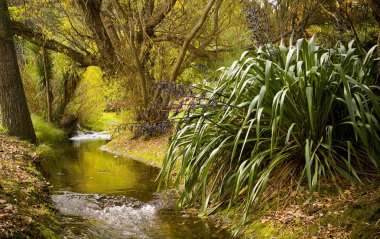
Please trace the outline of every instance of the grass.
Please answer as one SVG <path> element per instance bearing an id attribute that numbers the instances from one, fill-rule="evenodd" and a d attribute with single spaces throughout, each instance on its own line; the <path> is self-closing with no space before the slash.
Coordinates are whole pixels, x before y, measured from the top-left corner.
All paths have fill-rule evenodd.
<path id="1" fill-rule="evenodd" d="M 45 122 L 42 118 L 36 115 L 32 115 L 32 120 L 36 135 L 40 144 L 42 143 L 45 144 L 59 144 L 63 143 L 67 141 L 67 137 L 66 133 L 62 130 L 57 128 L 53 124 Z"/>
<path id="2" fill-rule="evenodd" d="M 131 156 L 136 159 L 145 163 L 159 167 L 161 166 L 167 149 L 167 143 L 171 132 L 167 132 L 166 134 L 159 136 L 149 138 L 149 141 L 142 138 L 135 139 L 133 133 L 129 131 L 122 131 L 110 142 L 106 146 L 106 148 L 112 151 L 115 151 L 120 154 L 126 156 Z"/>
<path id="3" fill-rule="evenodd" d="M 309 189 L 309 200 L 318 188 L 320 182 L 326 180 L 332 182 L 339 189 L 340 181 L 344 179 L 354 183 L 362 183 L 367 175 L 378 176 L 378 166 L 380 162 L 380 99 L 378 95 L 379 87 L 375 81 L 376 61 L 373 56 L 375 46 L 364 57 L 354 47 L 354 42 L 350 42 L 348 46 L 338 45 L 333 49 L 327 49 L 317 45 L 312 38 L 309 42 L 300 38 L 294 45 L 292 39 L 287 47 L 282 42 L 279 46 L 268 45 L 258 49 L 250 55 L 246 53 L 231 65 L 220 70 L 218 80 L 210 86 L 202 86 L 206 94 L 195 107 L 189 108 L 189 116 L 179 120 L 176 131 L 169 144 L 160 175 L 161 184 L 169 186 L 176 164 L 181 166 L 173 186 L 185 185 L 178 203 L 183 206 L 196 207 L 200 205 L 201 215 L 209 214 L 220 208 L 232 209 L 238 207 L 243 211 L 240 226 L 246 222 L 250 213 L 271 197 L 282 187 L 292 184 L 302 185 L 306 184 Z"/>
<path id="4" fill-rule="evenodd" d="M 39 142 L 38 146 L 36 146 L 35 151 L 39 154 L 43 155 L 47 159 L 56 159 L 59 152 L 59 146 L 66 143 L 68 139 L 66 134 L 63 130 L 56 127 L 53 124 L 45 122 L 42 118 L 36 115 L 32 115 L 32 120 L 36 135 Z"/>

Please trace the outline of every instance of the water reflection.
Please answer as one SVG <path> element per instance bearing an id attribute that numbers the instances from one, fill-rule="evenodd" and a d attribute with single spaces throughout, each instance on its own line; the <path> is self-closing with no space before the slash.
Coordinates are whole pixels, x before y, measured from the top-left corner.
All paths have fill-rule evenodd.
<path id="1" fill-rule="evenodd" d="M 208 222 L 197 217 L 191 216 L 174 207 L 174 198 L 163 197 L 160 193 L 156 193 L 157 183 L 155 179 L 158 173 L 158 169 L 127 158 L 120 158 L 98 149 L 107 141 L 78 141 L 74 144 L 66 145 L 58 160 L 48 162 L 44 165 L 45 173 L 52 184 L 54 193 L 53 200 L 57 208 L 64 216 L 63 221 L 64 229 L 62 237 L 67 238 L 159 238 L 230 238 L 227 233 L 215 227 Z"/>
<path id="2" fill-rule="evenodd" d="M 105 141 L 89 141 L 87 142 L 77 143 L 75 148 L 69 145 L 60 158 L 45 167 L 49 178 L 53 186 L 53 190 L 58 190 L 71 191 L 83 193 L 96 193 L 112 195 L 126 195 L 137 198 L 140 200 L 147 201 L 151 199 L 151 195 L 155 192 L 157 185 L 155 178 L 158 172 L 158 169 L 143 164 L 132 159 L 116 157 L 109 153 L 99 150 L 99 147 L 105 143 Z"/>

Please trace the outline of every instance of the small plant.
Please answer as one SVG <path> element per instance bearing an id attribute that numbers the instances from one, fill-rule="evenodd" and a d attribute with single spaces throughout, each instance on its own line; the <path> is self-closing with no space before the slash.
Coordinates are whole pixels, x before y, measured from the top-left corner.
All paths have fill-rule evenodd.
<path id="1" fill-rule="evenodd" d="M 4 134 L 8 134 L 9 133 L 7 129 L 1 126 L 0 127 L 0 133 Z"/>
<path id="2" fill-rule="evenodd" d="M 379 86 L 374 83 L 375 79 L 373 67 L 376 62 L 372 55 L 376 47 L 371 49 L 365 57 L 361 57 L 351 41 L 347 47 L 340 45 L 331 50 L 316 45 L 313 38 L 309 42 L 300 38 L 294 46 L 291 39 L 289 47 L 282 44 L 278 46 L 268 45 L 261 47 L 250 56 L 246 53 L 229 67 L 220 69 L 220 78 L 211 86 L 204 86 L 203 90 L 207 92 L 206 96 L 195 105 L 188 116 L 179 120 L 176 131 L 169 143 L 169 147 L 159 176 L 161 184 L 172 182 L 171 176 L 176 164 L 180 164 L 180 168 L 174 182 L 175 186 L 184 185 L 179 204 L 185 206 L 201 206 L 201 214 L 207 214 L 222 206 L 230 208 L 237 205 L 242 207 L 244 214 L 242 222 L 246 221 L 249 212 L 258 205 L 269 188 L 288 184 L 295 178 L 299 185 L 305 182 L 309 188 L 311 194 L 318 189 L 318 184 L 322 179 L 331 180 L 338 186 L 340 178 L 345 178 L 352 182 L 362 182 L 365 171 L 377 174 L 380 161 L 380 109 Z"/>

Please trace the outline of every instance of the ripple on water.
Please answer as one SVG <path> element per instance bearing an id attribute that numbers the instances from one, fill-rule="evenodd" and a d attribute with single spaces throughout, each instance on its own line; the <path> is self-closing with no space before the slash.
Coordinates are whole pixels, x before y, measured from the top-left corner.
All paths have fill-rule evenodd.
<path id="1" fill-rule="evenodd" d="M 62 194 L 52 196 L 53 200 L 60 212 L 68 216 L 75 216 L 87 219 L 89 220 L 88 228 L 85 230 L 81 230 L 83 234 L 81 235 L 71 235 L 76 237 L 81 236 L 85 238 L 89 236 L 100 238 L 105 235 L 110 236 L 110 232 L 112 234 L 112 238 L 136 238 L 151 238 L 145 233 L 149 230 L 151 230 L 149 221 L 154 221 L 156 210 L 155 206 L 145 203 L 123 196 L 109 196 L 94 194 L 82 194 L 66 192 Z M 66 237 L 70 238 L 70 235 L 76 233 L 71 230 L 65 232 Z M 72 224 L 78 224 L 71 221 Z"/>

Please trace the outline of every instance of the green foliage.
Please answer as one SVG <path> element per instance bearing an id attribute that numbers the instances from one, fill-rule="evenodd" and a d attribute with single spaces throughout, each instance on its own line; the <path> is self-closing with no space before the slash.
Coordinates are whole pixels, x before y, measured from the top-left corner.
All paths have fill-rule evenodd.
<path id="1" fill-rule="evenodd" d="M 8 130 L 0 125 L 0 133 L 4 134 L 8 134 Z"/>
<path id="2" fill-rule="evenodd" d="M 365 57 L 361 57 L 351 41 L 347 47 L 339 45 L 333 49 L 326 49 L 315 44 L 313 38 L 308 42 L 302 39 L 287 47 L 283 44 L 276 46 L 268 45 L 257 50 L 251 58 L 246 53 L 229 67 L 221 69 L 219 80 L 211 87 L 203 86 L 207 92 L 206 99 L 202 101 L 188 117 L 180 120 L 176 131 L 169 144 L 160 175 L 161 182 L 170 183 L 172 174 L 176 164 L 180 164 L 180 169 L 175 179 L 176 187 L 184 183 L 183 192 L 179 200 L 180 205 L 198 206 L 201 202 L 201 214 L 211 213 L 220 206 L 234 207 L 239 204 L 244 212 L 242 222 L 246 221 L 249 212 L 261 202 L 262 197 L 269 189 L 288 184 L 295 179 L 300 184 L 306 182 L 310 190 L 310 195 L 318 189 L 318 183 L 323 179 L 332 180 L 338 187 L 340 178 L 345 178 L 353 182 L 362 182 L 361 172 L 377 170 L 380 160 L 380 127 L 378 121 L 380 117 L 380 99 L 378 95 L 379 87 L 374 84 L 373 66 L 375 61 L 372 56 L 375 48 L 371 49 Z"/>
<path id="3" fill-rule="evenodd" d="M 43 58 L 43 53 L 42 48 L 31 43 L 25 42 L 19 46 L 23 51 L 23 56 L 22 61 L 25 61 L 20 66 L 25 92 L 27 99 L 29 108 L 31 112 L 40 116 L 47 116 L 46 87 L 45 72 Z M 64 109 L 75 89 L 76 73 L 81 71 L 73 67 L 73 62 L 67 57 L 62 54 L 50 51 L 47 51 L 46 55 L 47 71 L 50 84 L 50 97 L 53 101 L 52 110 L 53 118 L 56 119 L 60 117 L 63 113 Z"/>
<path id="4" fill-rule="evenodd" d="M 38 116 L 34 115 L 32 115 L 32 120 L 35 131 L 39 142 L 43 144 L 58 144 L 63 143 L 67 141 L 67 137 L 66 133 L 62 130 L 55 127 L 53 124 L 45 122 L 43 119 Z"/>
<path id="5" fill-rule="evenodd" d="M 82 75 L 82 78 L 76 90 L 74 97 L 67 107 L 66 113 L 78 116 L 80 125 L 86 128 L 97 131 L 109 130 L 111 128 L 109 124 L 118 123 L 124 118 L 124 113 L 119 114 L 113 113 L 105 113 L 104 111 L 109 100 L 125 98 L 125 92 L 117 82 L 112 83 L 103 81 L 103 73 L 99 67 L 88 67 Z"/>
<path id="6" fill-rule="evenodd" d="M 112 130 L 116 127 L 120 125 L 124 122 L 127 121 L 127 118 L 130 118 L 130 112 L 124 111 L 116 113 L 114 112 L 104 112 L 100 114 L 100 116 L 91 120 L 91 123 L 86 125 L 88 127 L 92 130 L 97 131 L 103 131 Z"/>

